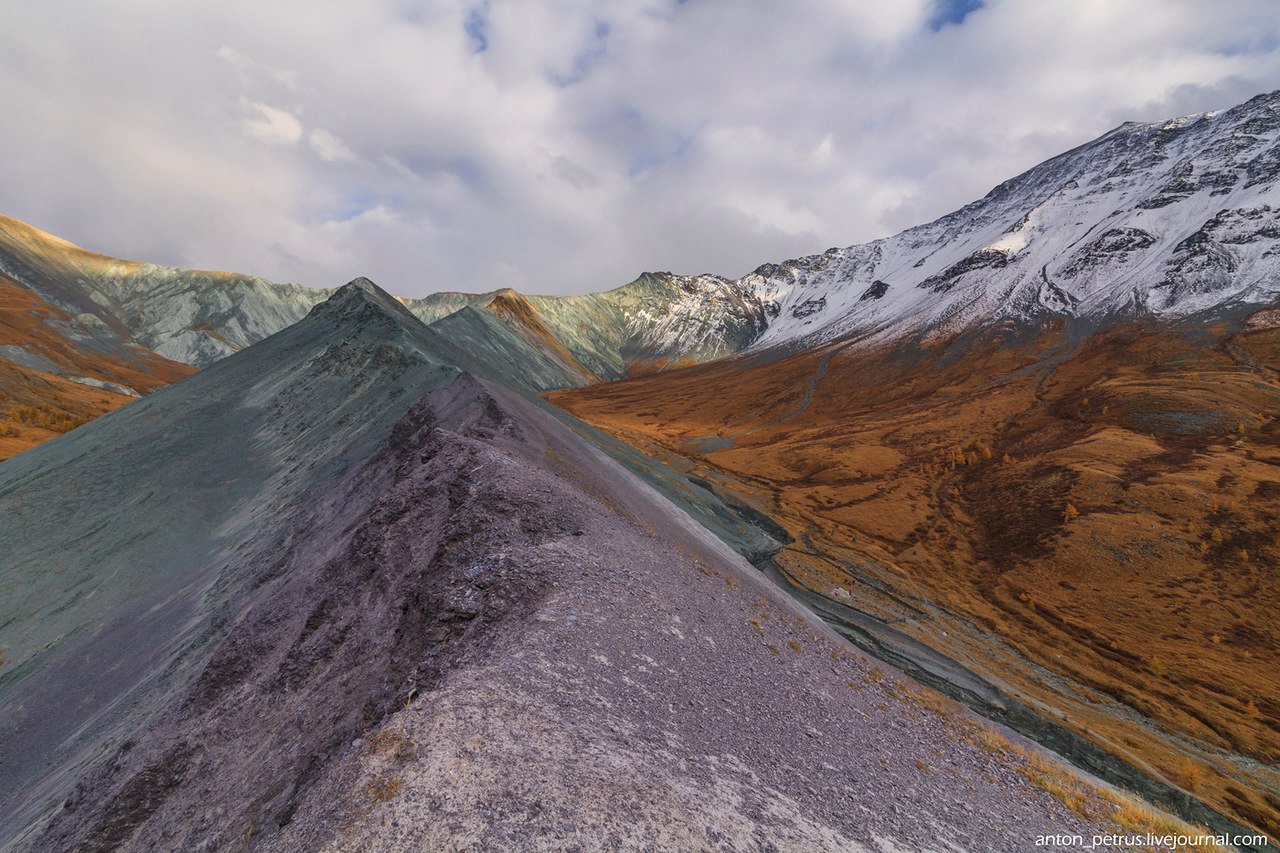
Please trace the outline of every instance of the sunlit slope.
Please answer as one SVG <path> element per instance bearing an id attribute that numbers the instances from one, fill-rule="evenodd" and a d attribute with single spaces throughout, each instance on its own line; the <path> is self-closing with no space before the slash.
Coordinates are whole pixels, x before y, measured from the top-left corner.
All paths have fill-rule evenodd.
<path id="1" fill-rule="evenodd" d="M 492 378 L 504 380 L 504 384 L 539 390 L 577 386 L 599 380 L 539 326 L 519 322 L 505 322 L 489 310 L 468 306 L 433 323 L 429 327 L 450 344 L 466 354 L 461 358 L 483 364 Z"/>
<path id="2" fill-rule="evenodd" d="M 224 357 L 295 322 L 334 291 L 268 281 L 258 277 L 225 272 L 189 270 L 116 259 L 88 251 L 9 217 L 0 217 L 0 271 L 52 304 L 73 314 L 88 314 L 166 358 L 200 366 Z"/>
<path id="3" fill-rule="evenodd" d="M 667 273 L 645 273 L 634 281 L 611 290 L 576 296 L 521 295 L 509 288 L 484 294 L 438 293 L 405 302 L 412 312 L 429 323 L 467 306 L 489 311 L 522 333 L 541 340 L 549 350 L 566 352 L 599 379 L 612 379 L 684 363 L 698 363 L 736 352 L 753 343 L 767 324 L 762 302 L 730 280 L 715 276 L 680 276 Z"/>
<path id="4" fill-rule="evenodd" d="M 72 314 L 41 299 L 37 294 L 0 274 L 0 460 L 63 433 L 156 388 L 189 375 L 194 369 L 154 354 L 89 313 Z"/>

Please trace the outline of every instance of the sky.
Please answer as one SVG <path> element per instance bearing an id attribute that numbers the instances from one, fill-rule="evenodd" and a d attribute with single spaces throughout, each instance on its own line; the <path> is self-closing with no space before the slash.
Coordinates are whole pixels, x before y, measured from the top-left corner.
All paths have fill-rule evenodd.
<path id="1" fill-rule="evenodd" d="M 0 211 L 106 255 L 180 266 L 231 270 L 328 287 L 364 274 L 399 295 L 512 287 L 535 293 L 577 293 L 614 287 L 649 269 L 740 276 L 760 265 L 875 239 L 935 218 L 983 195 L 999 182 L 1129 120 L 1151 121 L 1228 106 L 1280 87 L 1280 3 L 1270 0 L 807 0 L 803 2 L 679 0 L 353 0 L 304 2 L 129 0 L 89 4 L 76 0 L 10 3 L 0 37 Z"/>

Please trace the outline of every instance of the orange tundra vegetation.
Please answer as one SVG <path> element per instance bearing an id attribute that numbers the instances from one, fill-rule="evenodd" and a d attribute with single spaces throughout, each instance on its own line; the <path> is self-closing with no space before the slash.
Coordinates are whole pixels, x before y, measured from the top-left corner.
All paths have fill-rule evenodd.
<path id="1" fill-rule="evenodd" d="M 71 324 L 71 316 L 0 274 L 0 346 L 17 346 L 68 374 L 108 382 L 145 393 L 194 373 L 196 369 L 164 358 L 140 347 L 133 347 L 127 356 L 108 354 L 87 346 L 77 346 L 74 338 L 60 333 L 57 327 Z M 30 369 L 9 359 L 0 358 L 0 460 L 54 437 L 127 403 L 133 397 L 76 382 L 54 373 Z"/>
<path id="2" fill-rule="evenodd" d="M 755 355 L 547 395 L 553 402 L 633 445 L 676 461 L 781 523 L 795 539 L 775 559 L 791 583 L 870 613 L 996 681 L 1104 748 L 1274 837 L 1280 827 L 1280 673 L 1275 616 L 1280 607 L 1276 568 L 1280 563 L 1280 332 L 1270 323 L 1232 329 L 1135 324 L 1103 330 L 1080 342 L 1059 326 L 1030 331 L 1008 327 L 940 342 L 876 348 L 839 343 L 787 357 Z"/>

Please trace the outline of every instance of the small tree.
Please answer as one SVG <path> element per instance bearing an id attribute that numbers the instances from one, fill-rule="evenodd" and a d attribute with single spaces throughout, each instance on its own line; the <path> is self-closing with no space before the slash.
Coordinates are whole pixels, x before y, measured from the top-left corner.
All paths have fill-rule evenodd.
<path id="1" fill-rule="evenodd" d="M 1206 776 L 1204 768 L 1190 759 L 1184 757 L 1179 764 L 1175 775 L 1182 787 L 1189 791 L 1197 791 L 1202 785 Z"/>
<path id="2" fill-rule="evenodd" d="M 1064 512 L 1064 521 L 1067 522 L 1074 520 L 1079 516 L 1079 512 L 1072 503 L 1067 503 Z"/>

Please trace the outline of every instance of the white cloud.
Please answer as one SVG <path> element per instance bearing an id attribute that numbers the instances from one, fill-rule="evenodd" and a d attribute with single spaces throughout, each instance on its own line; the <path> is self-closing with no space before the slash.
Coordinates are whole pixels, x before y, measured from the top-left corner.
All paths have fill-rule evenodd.
<path id="1" fill-rule="evenodd" d="M 310 133 L 308 138 L 311 146 L 319 157 L 326 162 L 347 161 L 356 159 L 352 151 L 337 137 L 325 130 L 316 127 Z"/>
<path id="2" fill-rule="evenodd" d="M 215 55 L 236 69 L 247 78 L 251 78 L 255 76 L 267 78 L 288 89 L 296 88 L 296 73 L 259 62 L 243 54 L 229 46 L 224 45 L 215 51 Z"/>
<path id="3" fill-rule="evenodd" d="M 0 39 L 0 101 L 15 120 L 0 135 L 0 210 L 101 251 L 151 261 L 233 269 L 328 286 L 363 273 L 401 293 L 514 286 L 547 293 L 612 287 L 646 268 L 742 274 L 756 265 L 881 236 L 946 213 L 1016 173 L 1128 120 L 1147 120 L 1227 106 L 1280 85 L 1280 6 L 1266 0 L 992 0 L 959 23 L 934 30 L 935 0 L 711 3 L 633 0 L 604 5 L 583 0 L 392 0 L 259 3 L 239 0 L 188 8 L 151 0 L 104 8 L 66 0 L 11 9 Z"/>
<path id="4" fill-rule="evenodd" d="M 265 142 L 279 144 L 294 145 L 301 139 L 303 131 L 301 122 L 290 112 L 261 103 L 252 102 L 242 98 L 240 102 L 249 114 L 243 120 L 244 127 L 249 134 Z"/>

